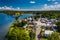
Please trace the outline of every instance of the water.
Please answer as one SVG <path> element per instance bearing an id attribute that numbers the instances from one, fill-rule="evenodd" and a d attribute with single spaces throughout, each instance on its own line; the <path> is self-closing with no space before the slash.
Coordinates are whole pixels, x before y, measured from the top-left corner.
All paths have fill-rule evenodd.
<path id="1" fill-rule="evenodd" d="M 4 40 L 5 35 L 6 35 L 9 30 L 10 27 L 13 21 L 14 23 L 15 19 L 10 16 L 9 16 L 5 14 L 0 13 L 0 40 Z M 30 14 L 23 14 L 25 15 L 21 15 L 19 18 L 23 19 L 34 15 Z"/>
<path id="2" fill-rule="evenodd" d="M 0 40 L 4 40 L 3 39 L 7 33 L 11 24 L 15 19 L 5 14 L 0 14 Z"/>
<path id="3" fill-rule="evenodd" d="M 28 17 L 33 16 L 33 14 L 24 14 L 19 17 L 19 18 L 24 19 Z"/>

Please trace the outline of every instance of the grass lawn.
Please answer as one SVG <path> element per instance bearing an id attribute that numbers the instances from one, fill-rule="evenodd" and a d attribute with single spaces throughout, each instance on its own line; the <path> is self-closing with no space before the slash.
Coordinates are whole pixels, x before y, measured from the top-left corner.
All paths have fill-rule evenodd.
<path id="1" fill-rule="evenodd" d="M 41 39 L 44 40 L 48 40 L 45 38 Z"/>

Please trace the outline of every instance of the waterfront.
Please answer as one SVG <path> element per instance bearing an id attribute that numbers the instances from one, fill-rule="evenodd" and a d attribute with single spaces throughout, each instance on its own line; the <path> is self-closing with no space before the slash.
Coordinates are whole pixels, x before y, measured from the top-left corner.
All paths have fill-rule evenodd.
<path id="1" fill-rule="evenodd" d="M 58 27 L 60 23 L 59 24 L 57 24 L 59 22 L 60 19 L 56 19 L 59 18 L 58 13 L 56 17 L 54 13 L 53 15 L 51 14 L 49 15 L 47 12 L 45 15 L 44 14 L 40 14 L 38 15 L 38 14 L 36 14 L 34 15 L 34 14 L 23 14 L 23 15 L 20 15 L 20 16 L 19 15 L 16 15 L 19 16 L 18 19 L 16 19 L 17 18 L 9 15 L 9 16 L 3 13 L 0 14 L 0 20 L 1 22 L 0 22 L 0 40 L 4 40 L 4 39 L 10 40 L 10 37 L 11 37 L 11 40 L 15 39 L 14 40 L 18 40 L 19 39 L 20 40 L 20 38 L 21 38 L 21 40 L 24 40 L 25 39 L 25 40 L 38 40 L 38 35 L 41 35 L 41 40 L 43 39 L 46 38 L 48 40 L 48 37 L 47 37 L 50 34 L 57 32 L 57 35 L 59 35 L 59 32 L 58 32 L 59 30 Z M 30 34 L 30 31 L 32 34 Z M 28 38 L 25 38 L 27 36 Z M 49 16 L 47 17 L 48 14 Z M 51 17 L 50 15 L 52 15 Z M 22 36 L 24 36 L 23 38 Z M 14 39 L 13 37 L 15 37 Z M 45 17 L 43 18 L 43 17 Z M 20 32 L 20 31 L 22 31 Z M 24 31 L 26 31 L 24 32 Z M 41 34 L 40 33 L 41 32 Z M 25 33 L 27 33 L 25 34 Z M 22 34 L 20 35 L 20 34 Z M 21 35 L 23 35 L 21 36 Z M 17 38 L 17 37 L 19 37 Z M 12 14 L 13 15 L 13 14 Z M 60 15 L 60 14 L 59 14 Z M 47 18 L 46 17 L 47 17 Z M 57 27 L 57 28 L 56 28 Z M 13 31 L 13 32 L 12 31 Z M 33 35 L 34 34 L 34 35 Z M 16 35 L 16 36 L 15 35 Z M 25 35 L 25 36 L 24 35 Z M 32 35 L 33 35 L 33 36 Z M 31 36 L 31 37 L 30 37 Z M 21 37 L 22 37 L 22 38 Z M 36 38 L 35 38 L 36 37 Z"/>
<path id="2" fill-rule="evenodd" d="M 15 20 L 16 19 L 8 15 L 1 13 L 0 14 L 0 40 L 3 40 L 6 35 L 8 32 L 11 25 Z M 20 17 L 18 18 L 22 19 L 32 16 L 32 13 L 31 15 L 29 14 L 25 14 Z"/>

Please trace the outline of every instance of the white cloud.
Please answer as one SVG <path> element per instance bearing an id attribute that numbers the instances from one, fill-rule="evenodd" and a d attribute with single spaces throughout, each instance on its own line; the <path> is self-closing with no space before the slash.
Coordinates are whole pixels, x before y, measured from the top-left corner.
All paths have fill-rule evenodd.
<path id="1" fill-rule="evenodd" d="M 18 10 L 21 8 L 17 7 Z"/>
<path id="2" fill-rule="evenodd" d="M 58 2 L 53 3 L 56 4 L 58 4 Z"/>
<path id="3" fill-rule="evenodd" d="M 53 4 L 53 5 L 44 4 L 44 5 L 42 5 L 42 7 L 40 6 L 40 7 L 38 7 L 38 9 L 35 9 L 33 8 L 33 9 L 24 9 L 26 11 L 26 10 L 60 10 L 60 4 Z M 18 6 L 17 8 L 13 8 L 13 7 L 7 7 L 8 6 L 0 7 L 0 11 L 2 8 L 3 10 L 16 10 L 19 11 L 19 10 L 24 10 L 19 8 Z M 36 8 L 37 8 L 37 7 Z"/>
<path id="4" fill-rule="evenodd" d="M 2 6 L 4 7 L 0 7 L 0 9 L 7 10 L 20 10 L 20 8 L 19 7 L 15 8 L 11 7 L 13 6 L 8 7 L 6 6 Z"/>
<path id="5" fill-rule="evenodd" d="M 5 6 L 1 7 L 0 8 L 1 9 L 3 9 L 6 10 L 4 9 L 9 10 L 13 9 L 13 8 Z"/>
<path id="6" fill-rule="evenodd" d="M 44 6 L 47 6 L 47 4 L 44 4 Z"/>
<path id="7" fill-rule="evenodd" d="M 52 2 L 57 0 L 46 0 L 48 1 L 52 1 Z"/>
<path id="8" fill-rule="evenodd" d="M 30 1 L 31 4 L 37 3 L 34 1 Z"/>
<path id="9" fill-rule="evenodd" d="M 55 4 L 57 5 L 49 5 L 45 6 L 45 5 L 40 9 L 43 10 L 60 10 L 60 4 Z"/>

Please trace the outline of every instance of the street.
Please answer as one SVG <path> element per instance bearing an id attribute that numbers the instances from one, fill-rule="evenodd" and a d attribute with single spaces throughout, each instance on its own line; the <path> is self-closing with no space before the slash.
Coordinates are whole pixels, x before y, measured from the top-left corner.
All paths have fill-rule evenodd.
<path id="1" fill-rule="evenodd" d="M 36 40 L 38 40 L 38 37 L 37 37 L 40 32 L 41 28 L 40 29 L 41 25 L 40 18 L 37 22 L 36 20 L 37 25 L 36 26 Z"/>

